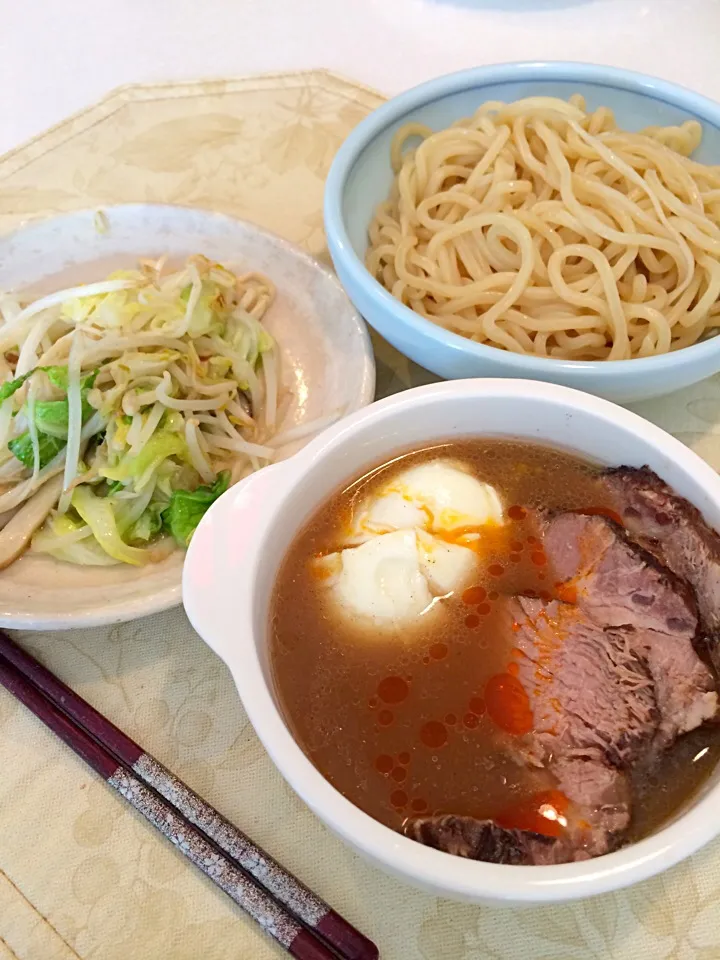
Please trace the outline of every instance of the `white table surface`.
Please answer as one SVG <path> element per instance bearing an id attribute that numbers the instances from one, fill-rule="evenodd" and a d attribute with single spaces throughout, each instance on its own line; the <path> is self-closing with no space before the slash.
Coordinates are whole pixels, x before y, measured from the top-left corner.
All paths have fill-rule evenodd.
<path id="1" fill-rule="evenodd" d="M 205 78 L 317 67 L 326 67 L 392 94 L 432 76 L 475 65 L 521 59 L 573 59 L 619 65 L 671 79 L 720 100 L 720 0 L 65 0 L 0 0 L 0 155 L 123 84 L 161 80 Z"/>

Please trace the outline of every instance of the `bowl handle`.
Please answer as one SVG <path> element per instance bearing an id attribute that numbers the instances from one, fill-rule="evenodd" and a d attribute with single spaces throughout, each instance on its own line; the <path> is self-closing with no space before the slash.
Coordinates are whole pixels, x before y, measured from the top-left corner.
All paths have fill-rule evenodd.
<path id="1" fill-rule="evenodd" d="M 219 657 L 229 666 L 232 652 L 233 631 L 228 629 L 228 623 L 235 623 L 238 630 L 251 629 L 252 598 L 250 585 L 254 578 L 253 572 L 261 553 L 265 530 L 293 474 L 291 464 L 293 457 L 280 463 L 270 465 L 242 480 L 219 498 L 206 513 L 194 533 L 187 552 L 183 568 L 183 602 L 186 613 L 194 629 Z"/>

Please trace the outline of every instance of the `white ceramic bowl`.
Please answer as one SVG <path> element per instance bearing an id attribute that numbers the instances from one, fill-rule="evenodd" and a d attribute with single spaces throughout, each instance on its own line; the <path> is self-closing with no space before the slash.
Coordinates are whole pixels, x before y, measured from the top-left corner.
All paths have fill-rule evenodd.
<path id="1" fill-rule="evenodd" d="M 168 255 L 172 262 L 181 262 L 191 254 L 202 253 L 230 266 L 266 272 L 276 285 L 278 295 L 265 320 L 280 346 L 283 384 L 295 397 L 278 428 L 284 430 L 326 416 L 347 414 L 371 402 L 374 392 L 374 361 L 367 330 L 332 273 L 300 249 L 254 225 L 212 212 L 157 205 L 124 205 L 106 209 L 107 230 L 98 232 L 94 211 L 83 211 L 34 222 L 0 238 L 0 288 L 38 294 L 105 277 L 109 271 L 136 265 L 138 258 Z M 164 562 L 140 569 L 123 564 L 107 567 L 79 567 L 29 552 L 0 573 L 0 626 L 28 629 L 82 627 L 129 620 L 175 606 L 181 602 L 181 572 L 185 552 L 178 549 Z M 279 451 L 279 458 L 297 451 L 299 444 Z"/>
<path id="2" fill-rule="evenodd" d="M 387 199 L 393 177 L 390 161 L 390 143 L 397 129 L 408 122 L 419 122 L 437 131 L 472 113 L 487 100 L 511 101 L 536 95 L 566 98 L 581 92 L 591 110 L 603 105 L 611 107 L 620 126 L 632 131 L 651 125 L 677 125 L 690 118 L 702 121 L 704 139 L 694 158 L 711 165 L 720 162 L 720 105 L 675 84 L 626 70 L 597 65 L 568 62 L 500 63 L 471 69 L 428 81 L 395 97 L 374 111 L 354 129 L 336 155 L 327 180 L 325 195 L 325 228 L 335 268 L 348 294 L 368 322 L 395 347 L 412 360 L 444 378 L 489 377 L 522 377 L 564 384 L 622 403 L 641 400 L 679 390 L 720 370 L 720 336 L 667 355 L 616 362 L 563 361 L 520 355 L 473 341 L 438 326 L 397 301 L 364 267 L 368 227 L 378 204 Z"/>
<path id="3" fill-rule="evenodd" d="M 411 841 L 372 819 L 337 792 L 314 767 L 291 735 L 276 700 L 267 656 L 268 606 L 278 567 L 298 529 L 338 486 L 395 452 L 453 437 L 499 435 L 545 441 L 607 464 L 649 465 L 679 492 L 696 505 L 714 527 L 720 527 L 720 477 L 700 458 L 662 430 L 611 403 L 562 387 L 526 381 L 490 379 L 442 383 L 414 389 L 374 404 L 329 429 L 297 455 L 239 484 L 216 502 L 200 524 L 189 549 L 183 577 L 185 610 L 197 631 L 230 668 L 250 720 L 274 762 L 297 793 L 323 821 L 353 847 L 388 872 L 442 896 L 491 903 L 553 902 L 579 898 L 616 889 L 653 875 L 689 855 L 720 832 L 720 770 L 676 820 L 651 837 L 606 856 L 587 862 L 545 867 L 495 865 L 457 858 Z"/>

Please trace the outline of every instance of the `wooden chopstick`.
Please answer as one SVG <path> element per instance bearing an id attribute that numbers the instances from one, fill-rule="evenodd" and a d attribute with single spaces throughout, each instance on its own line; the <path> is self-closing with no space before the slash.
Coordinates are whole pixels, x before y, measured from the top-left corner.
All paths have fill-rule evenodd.
<path id="1" fill-rule="evenodd" d="M 158 793 L 194 825 L 199 828 L 304 924 L 316 931 L 336 949 L 344 960 L 376 960 L 379 954 L 375 945 L 251 840 L 183 782 L 28 653 L 14 643 L 8 635 L 0 631 L 0 655 L 12 664 L 49 699 L 127 767 L 142 781 Z"/>
<path id="2" fill-rule="evenodd" d="M 377 947 L 162 765 L 7 636 L 0 631 L 0 682 L 19 698 L 167 837 L 177 843 L 168 830 L 176 827 L 198 841 L 198 848 L 210 848 L 209 860 L 237 873 L 242 883 L 233 874 L 229 885 L 235 884 L 236 896 L 222 883 L 218 884 L 295 956 L 316 960 L 332 956 L 322 944 L 323 939 L 342 960 L 377 960 Z M 289 942 L 290 928 L 267 923 L 269 915 L 277 920 L 278 909 L 294 928 Z M 206 863 L 197 861 L 183 845 L 180 849 L 213 879 Z M 158 803 L 164 811 L 160 823 L 155 822 Z M 314 953 L 308 951 L 308 936 L 313 942 Z M 172 820 L 173 828 L 164 829 Z"/>

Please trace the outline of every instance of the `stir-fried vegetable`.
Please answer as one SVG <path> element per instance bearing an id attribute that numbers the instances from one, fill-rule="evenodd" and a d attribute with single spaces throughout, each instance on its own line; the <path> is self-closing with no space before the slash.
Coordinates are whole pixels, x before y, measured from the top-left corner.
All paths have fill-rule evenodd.
<path id="1" fill-rule="evenodd" d="M 105 281 L 56 293 L 28 304 L 3 293 L 0 302 L 0 513 L 17 508 L 52 481 L 60 497 L 33 540 L 33 548 L 69 562 L 88 564 L 123 562 L 139 565 L 161 559 L 175 542 L 186 546 L 206 509 L 231 483 L 272 459 L 277 409 L 277 350 L 261 321 L 275 293 L 269 279 L 257 274 L 238 275 L 199 256 L 190 258 L 181 271 L 164 273 L 163 262 L 141 262 L 138 270 L 118 272 Z"/>
<path id="2" fill-rule="evenodd" d="M 19 390 L 34 371 L 29 371 L 29 372 L 12 380 L 6 381 L 0 388 L 0 401 L 6 400 Z"/>
<path id="3" fill-rule="evenodd" d="M 187 490 L 173 490 L 169 505 L 164 512 L 164 520 L 169 530 L 180 545 L 186 546 L 202 517 L 209 507 L 229 487 L 230 473 L 226 471 L 219 475 L 216 481 L 210 486 L 200 486 L 193 491 Z"/>

